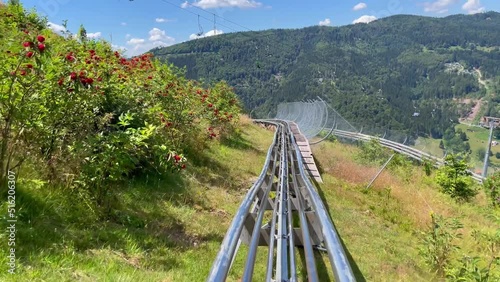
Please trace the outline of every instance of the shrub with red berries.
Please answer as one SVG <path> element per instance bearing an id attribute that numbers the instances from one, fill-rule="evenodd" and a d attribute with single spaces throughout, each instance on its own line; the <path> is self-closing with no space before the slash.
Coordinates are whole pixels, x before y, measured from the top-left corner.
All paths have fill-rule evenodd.
<path id="1" fill-rule="evenodd" d="M 34 17 L 25 16 L 15 23 L 1 15 L 6 8 L 0 7 L 0 22 L 8 24 L 12 31 L 0 38 L 0 45 L 8 49 L 0 54 L 0 63 L 7 71 L 10 88 L 2 90 L 15 97 L 24 97 L 24 99 L 0 99 L 0 108 L 14 109 L 12 113 L 0 120 L 0 127 L 5 128 L 5 120 L 11 122 L 9 137 L 0 140 L 10 151 L 5 156 L 19 156 L 32 158 L 35 163 L 45 163 L 47 180 L 54 181 L 63 181 L 65 175 L 78 175 L 78 179 L 73 184 L 88 188 L 123 181 L 132 173 L 137 174 L 148 170 L 156 172 L 177 171 L 189 168 L 188 159 L 199 148 L 230 133 L 239 112 L 236 96 L 226 83 L 220 82 L 204 90 L 199 83 L 186 79 L 180 70 L 161 63 L 148 54 L 127 58 L 106 42 L 89 40 L 84 44 L 71 38 L 54 34 L 47 28 L 41 28 L 43 21 L 32 23 Z M 16 134 L 22 130 L 23 135 Z"/>

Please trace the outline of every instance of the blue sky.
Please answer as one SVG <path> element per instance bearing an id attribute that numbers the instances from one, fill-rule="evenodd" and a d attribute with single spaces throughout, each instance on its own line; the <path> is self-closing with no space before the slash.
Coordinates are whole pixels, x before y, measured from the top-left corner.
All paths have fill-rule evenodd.
<path id="1" fill-rule="evenodd" d="M 117 48 L 126 49 L 126 55 L 131 56 L 143 53 L 157 46 L 167 46 L 196 38 L 198 33 L 204 32 L 202 36 L 210 36 L 222 33 L 251 30 L 260 30 L 272 28 L 298 28 L 316 25 L 340 26 L 360 22 L 369 22 L 376 19 L 398 14 L 412 14 L 439 17 L 455 14 L 468 14 L 489 11 L 500 11 L 500 1 L 495 0 L 334 0 L 189 0 L 77 0 L 20 0 L 26 8 L 35 8 L 42 15 L 47 17 L 53 30 L 63 29 L 61 25 L 64 20 L 68 21 L 68 30 L 76 34 L 81 23 L 85 26 L 89 37 L 104 39 L 111 42 Z M 201 30 L 198 24 L 198 16 L 200 22 Z M 214 28 L 214 13 L 216 19 Z"/>

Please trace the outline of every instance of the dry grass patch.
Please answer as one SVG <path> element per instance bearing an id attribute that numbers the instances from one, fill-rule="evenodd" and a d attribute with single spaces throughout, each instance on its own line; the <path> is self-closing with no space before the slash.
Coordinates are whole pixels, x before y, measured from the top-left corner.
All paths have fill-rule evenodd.
<path id="1" fill-rule="evenodd" d="M 385 169 L 369 190 L 364 188 L 379 170 L 380 166 L 361 164 L 355 158 L 362 152 L 358 147 L 339 143 L 324 142 L 312 147 L 318 166 L 322 172 L 324 183 L 319 185 L 319 190 L 329 207 L 330 213 L 346 245 L 365 278 L 370 281 L 428 281 L 434 279 L 418 253 L 421 245 L 421 232 L 428 230 L 431 222 L 431 213 L 439 214 L 445 217 L 456 217 L 465 225 L 461 232 L 464 238 L 459 241 L 461 250 L 460 254 L 478 254 L 477 247 L 471 235 L 473 230 L 493 231 L 497 227 L 488 214 L 492 212 L 488 207 L 487 199 L 482 191 L 471 203 L 458 203 L 447 195 L 440 192 L 433 175 L 426 176 L 421 166 L 394 167 Z"/>

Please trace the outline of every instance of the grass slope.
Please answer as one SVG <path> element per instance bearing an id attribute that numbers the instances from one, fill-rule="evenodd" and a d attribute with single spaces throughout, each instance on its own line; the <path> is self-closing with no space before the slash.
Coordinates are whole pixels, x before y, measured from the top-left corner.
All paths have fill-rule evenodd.
<path id="1" fill-rule="evenodd" d="M 132 181 L 119 189 L 113 201 L 115 210 L 105 222 L 96 220 L 86 204 L 78 201 L 71 194 L 78 191 L 64 193 L 53 187 L 43 187 L 33 182 L 24 182 L 17 185 L 17 208 L 20 219 L 17 224 L 16 251 L 19 269 L 16 275 L 7 275 L 7 244 L 5 232 L 1 233 L 2 247 L 0 251 L 0 281 L 200 281 L 204 281 L 234 213 L 252 182 L 260 172 L 268 147 L 272 140 L 273 132 L 259 129 L 247 120 L 242 122 L 241 137 L 230 140 L 222 144 L 214 143 L 204 154 L 192 158 L 194 163 L 181 175 L 166 175 L 162 177 L 146 177 Z M 6 212 L 6 205 L 2 204 L 1 210 Z M 2 229 L 7 223 L 2 220 Z"/>
<path id="2" fill-rule="evenodd" d="M 7 274 L 7 259 L 6 232 L 0 234 L 3 246 L 0 250 L 0 281 L 204 281 L 232 218 L 247 190 L 260 172 L 273 132 L 260 128 L 243 118 L 240 137 L 222 143 L 213 143 L 204 154 L 191 158 L 189 169 L 180 175 L 150 176 L 134 180 L 120 188 L 112 202 L 114 209 L 109 219 L 102 221 L 94 217 L 89 205 L 76 199 L 77 190 L 61 194 L 61 188 L 49 187 L 35 181 L 21 181 L 17 187 L 18 231 L 16 237 L 16 250 L 18 273 L 14 275 Z M 420 232 L 428 227 L 431 211 L 448 216 L 460 217 L 466 226 L 461 247 L 465 254 L 474 250 L 473 242 L 469 235 L 473 228 L 492 229 L 496 225 L 487 217 L 486 200 L 482 195 L 472 204 L 459 205 L 438 191 L 432 179 L 422 174 L 421 168 L 407 165 L 395 166 L 383 173 L 370 190 L 363 189 L 379 168 L 360 164 L 352 157 L 360 152 L 356 147 L 327 142 L 312 147 L 320 168 L 323 172 L 324 183 L 319 185 L 319 190 L 327 205 L 332 218 L 355 264 L 355 271 L 359 281 L 430 281 L 433 277 L 418 255 Z M 227 281 L 237 281 L 241 278 L 246 246 L 242 246 Z M 266 257 L 266 248 L 258 252 L 255 281 L 264 281 Z M 325 255 L 316 253 L 321 262 L 319 270 L 322 281 L 333 280 Z M 300 281 L 308 280 L 303 270 L 299 269 Z M 301 251 L 297 250 L 297 258 L 300 264 Z M 6 211 L 6 205 L 2 203 L 1 210 Z M 7 223 L 2 220 L 2 229 Z"/>
<path id="3" fill-rule="evenodd" d="M 441 139 L 437 139 L 424 137 L 418 137 L 418 138 L 415 143 L 414 147 L 417 149 L 430 154 L 433 156 L 439 157 L 443 157 L 444 154 L 442 149 L 438 147 Z"/>
<path id="4" fill-rule="evenodd" d="M 492 211 L 488 208 L 484 193 L 480 193 L 472 203 L 459 204 L 447 196 L 439 192 L 437 186 L 432 178 L 425 175 L 422 168 L 405 162 L 390 166 L 388 170 L 384 171 L 369 190 L 364 189 L 378 170 L 378 166 L 363 165 L 357 162 L 353 156 L 359 156 L 360 152 L 357 147 L 327 142 L 313 147 L 313 152 L 323 172 L 324 183 L 320 185 L 320 190 L 329 206 L 330 214 L 360 272 L 367 281 L 429 281 L 434 279 L 434 275 L 430 273 L 419 254 L 421 232 L 427 230 L 430 223 L 430 213 L 440 214 L 449 217 L 458 217 L 464 225 L 463 233 L 464 239 L 460 242 L 461 252 L 470 254 L 476 252 L 471 234 L 474 229 L 493 231 L 498 225 L 491 218 Z"/>
<path id="5" fill-rule="evenodd" d="M 472 158 L 470 159 L 473 160 L 475 164 L 475 167 L 482 170 L 483 163 L 483 159 L 479 160 L 477 151 L 478 152 L 481 148 L 485 150 L 488 144 L 489 136 L 489 129 L 480 127 L 470 127 L 465 124 L 460 124 L 455 127 L 457 129 L 461 128 L 463 132 L 466 132 L 470 145 L 472 153 L 471 154 Z M 500 159 L 497 159 L 495 156 L 496 153 L 500 152 L 500 146 L 491 146 L 491 151 L 493 155 L 490 158 L 491 165 L 496 167 L 500 166 Z M 473 130 L 468 132 L 467 129 Z M 492 140 L 496 140 L 493 136 Z"/>

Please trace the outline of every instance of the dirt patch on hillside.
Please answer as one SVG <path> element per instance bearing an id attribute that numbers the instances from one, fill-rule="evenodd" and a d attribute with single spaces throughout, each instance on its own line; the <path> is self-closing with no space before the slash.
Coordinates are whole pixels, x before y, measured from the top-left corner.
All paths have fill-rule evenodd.
<path id="1" fill-rule="evenodd" d="M 469 111 L 464 115 L 465 114 L 462 114 L 462 118 L 459 119 L 460 122 L 469 123 L 471 123 L 476 117 L 480 111 L 484 103 L 483 99 L 474 99 L 467 98 L 463 99 L 453 99 L 458 103 L 464 105 L 467 107 L 471 107 Z"/>

